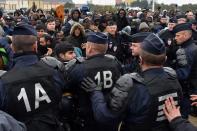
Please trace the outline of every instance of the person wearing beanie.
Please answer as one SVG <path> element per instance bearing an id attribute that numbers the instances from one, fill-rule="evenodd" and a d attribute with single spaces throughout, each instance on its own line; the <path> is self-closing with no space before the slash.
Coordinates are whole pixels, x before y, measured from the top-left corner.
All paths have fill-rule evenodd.
<path id="1" fill-rule="evenodd" d="M 64 89 L 64 84 L 62 76 L 55 70 L 51 67 L 40 61 L 36 54 L 37 50 L 37 33 L 33 26 L 21 22 L 15 26 L 13 33 L 12 40 L 12 48 L 14 52 L 14 67 L 3 75 L 0 80 L 0 90 L 2 95 L 0 97 L 0 109 L 8 113 L 13 116 L 17 120 L 23 122 L 26 126 L 28 131 L 41 131 L 45 130 L 50 131 L 55 131 L 59 130 L 60 126 L 57 118 L 59 113 L 57 109 L 58 109 L 59 103 L 61 99 L 62 93 Z"/>
<path id="2" fill-rule="evenodd" d="M 197 69 L 196 71 L 197 63 L 196 57 L 197 55 L 197 47 L 193 41 L 192 36 L 192 31 L 191 24 L 189 23 L 183 23 L 175 26 L 173 31 L 175 35 L 176 46 L 177 45 L 178 46 L 177 50 L 174 51 L 174 55 L 172 60 L 171 61 L 172 65 L 167 65 L 171 67 L 175 70 L 176 70 L 177 76 L 180 82 L 183 89 L 183 99 L 181 105 L 181 111 L 183 118 L 188 119 L 188 114 L 189 116 L 191 105 L 190 107 L 190 102 L 189 98 L 190 90 L 188 89 L 191 89 L 193 93 L 196 93 L 197 91 L 197 86 L 196 82 L 197 78 Z"/>
<path id="3" fill-rule="evenodd" d="M 166 28 L 167 26 L 168 19 L 167 16 L 164 15 L 160 17 L 159 22 L 158 24 L 157 22 L 153 28 L 153 32 L 156 33 L 157 33 Z"/>
<path id="4" fill-rule="evenodd" d="M 163 105 L 166 98 L 172 96 L 176 101 L 178 105 L 181 94 L 181 87 L 177 80 L 175 71 L 170 68 L 164 68 L 163 65 L 165 61 L 166 57 L 166 51 L 164 42 L 156 35 L 152 33 L 146 37 L 141 44 L 140 56 L 140 64 L 142 71 L 140 75 L 135 73 L 127 74 L 120 77 L 116 82 L 116 84 L 110 94 L 109 100 L 105 100 L 103 96 L 99 93 L 99 87 L 89 77 L 83 81 L 83 88 L 90 91 L 91 101 L 93 106 L 94 112 L 96 119 L 101 122 L 104 120 L 111 121 L 115 121 L 118 116 L 127 113 L 124 117 L 121 117 L 124 124 L 122 124 L 122 129 L 125 131 L 133 131 L 131 130 L 140 131 L 152 131 L 150 130 L 159 131 L 170 131 L 169 125 L 167 120 L 163 111 Z M 166 84 L 160 84 L 164 82 Z"/>
<path id="5" fill-rule="evenodd" d="M 108 36 L 103 33 L 99 32 L 92 32 L 87 35 L 87 42 L 85 46 L 86 52 L 86 57 L 85 61 L 81 62 L 79 60 L 75 60 L 76 62 L 74 66 L 67 72 L 69 72 L 67 77 L 69 80 L 68 85 L 78 97 L 77 102 L 80 110 L 80 114 L 78 115 L 82 117 L 79 119 L 85 120 L 86 126 L 80 128 L 75 130 L 94 131 L 112 131 L 116 129 L 113 124 L 105 124 L 97 122 L 94 118 L 93 112 L 91 104 L 88 93 L 84 91 L 81 87 L 81 82 L 82 82 L 84 78 L 89 77 L 99 85 L 101 85 L 105 96 L 107 97 L 108 94 L 111 90 L 114 84 L 118 77 L 122 76 L 122 71 L 121 66 L 117 60 L 113 56 L 109 55 L 105 55 L 108 45 Z M 67 65 L 71 64 L 70 63 L 69 61 Z M 73 62 L 72 60 L 71 63 Z"/>
<path id="6" fill-rule="evenodd" d="M 139 32 L 150 32 L 150 28 L 146 22 L 142 22 L 141 24 L 140 22 L 139 28 Z"/>

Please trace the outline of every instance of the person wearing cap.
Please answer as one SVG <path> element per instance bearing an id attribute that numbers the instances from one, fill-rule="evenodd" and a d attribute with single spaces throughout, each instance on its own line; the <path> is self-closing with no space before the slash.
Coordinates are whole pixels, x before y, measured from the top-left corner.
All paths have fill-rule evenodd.
<path id="1" fill-rule="evenodd" d="M 165 116 L 162 108 L 166 98 L 170 96 L 174 97 L 178 105 L 180 97 L 181 91 L 181 87 L 177 80 L 175 71 L 170 68 L 164 68 L 163 64 L 166 58 L 165 49 L 165 45 L 159 37 L 154 34 L 149 34 L 144 40 L 141 44 L 140 56 L 140 62 L 142 70 L 141 75 L 135 73 L 126 74 L 120 77 L 117 81 L 111 92 L 109 100 L 105 100 L 100 91 L 99 93 L 99 88 L 89 77 L 83 81 L 83 89 L 89 90 L 94 113 L 97 120 L 101 122 L 104 120 L 108 121 L 114 121 L 120 114 L 123 124 L 124 122 L 122 130 L 129 131 L 170 131 L 167 120 Z M 164 82 L 166 84 L 160 84 Z"/>
<path id="2" fill-rule="evenodd" d="M 191 106 L 190 108 L 189 93 L 191 89 L 193 93 L 197 91 L 196 89 L 197 85 L 196 86 L 197 74 L 197 69 L 196 71 L 197 63 L 196 57 L 197 55 L 197 47 L 194 43 L 192 39 L 192 33 L 191 24 L 189 23 L 184 23 L 182 24 L 178 24 L 178 25 L 174 27 L 175 39 L 177 47 L 178 46 L 177 50 L 174 51 L 174 59 L 171 60 L 173 64 L 169 66 L 171 66 L 175 71 L 176 69 L 177 76 L 180 82 L 183 89 L 183 95 L 184 93 L 183 99 L 181 105 L 181 112 L 183 116 L 183 118 L 187 119 L 190 111 Z"/>
<path id="3" fill-rule="evenodd" d="M 175 18 L 171 18 L 168 23 L 168 24 L 167 28 L 162 30 L 158 33 L 159 37 L 163 40 L 166 46 L 167 47 L 171 45 L 173 45 L 174 37 L 173 29 L 176 25 L 177 21 Z"/>
<path id="4" fill-rule="evenodd" d="M 156 35 L 154 34 L 150 34 L 149 36 L 145 38 L 141 45 L 141 50 L 140 55 L 142 72 L 141 74 L 144 79 L 144 84 L 148 87 L 150 95 L 151 95 L 151 110 L 149 110 L 149 114 L 148 118 L 150 121 L 151 128 L 152 130 L 165 131 L 170 131 L 167 119 L 166 118 L 162 109 L 164 103 L 166 98 L 171 96 L 172 97 L 176 100 L 176 104 L 179 105 L 181 100 L 182 94 L 181 87 L 180 82 L 179 84 L 175 71 L 171 68 L 167 67 L 163 67 L 166 59 L 166 50 L 164 42 Z M 161 83 L 165 83 L 166 84 L 161 84 Z"/>
<path id="5" fill-rule="evenodd" d="M 174 39 L 175 35 L 173 31 L 174 28 L 177 24 L 177 20 L 176 18 L 172 18 L 169 20 L 168 27 L 165 29 L 161 30 L 158 34 L 158 35 L 164 42 L 167 49 L 166 50 L 167 59 L 165 63 L 167 63 L 165 64 L 169 66 L 173 63 L 171 63 L 174 58 L 174 55 L 178 47 L 177 46 L 175 43 L 175 40 Z"/>
<path id="6" fill-rule="evenodd" d="M 121 38 L 122 40 L 120 33 L 117 32 L 117 25 L 115 21 L 108 21 L 107 24 L 106 31 L 108 34 L 108 47 L 107 54 L 109 54 L 115 56 L 119 61 L 123 63 L 124 61 L 123 56 L 125 55 L 123 49 L 123 44 L 120 42 L 122 42 Z"/>
<path id="7" fill-rule="evenodd" d="M 178 15 L 177 17 L 176 15 L 177 23 L 178 24 L 187 23 L 187 19 L 185 15 Z"/>
<path id="8" fill-rule="evenodd" d="M 0 109 L 8 113 L 14 117 L 18 121 L 24 122 L 27 128 L 27 131 L 41 131 L 45 130 L 50 131 L 57 131 L 60 127 L 58 121 L 58 105 L 61 99 L 61 95 L 63 91 L 64 87 L 63 79 L 54 69 L 40 61 L 36 54 L 37 50 L 37 33 L 33 26 L 29 25 L 25 23 L 20 23 L 15 26 L 13 33 L 12 42 L 12 48 L 14 52 L 14 67 L 3 75 L 0 80 L 0 89 L 1 93 L 0 98 L 1 99 L 0 104 Z"/>
<path id="9" fill-rule="evenodd" d="M 114 81 L 115 81 L 121 76 L 122 72 L 121 66 L 119 63 L 113 56 L 105 55 L 108 45 L 107 46 L 108 38 L 104 33 L 98 32 L 93 32 L 89 34 L 88 34 L 87 38 L 86 49 L 86 60 L 82 62 L 77 61 L 75 65 L 69 70 L 68 71 L 68 75 L 67 77 L 69 81 L 66 83 L 67 87 L 73 90 L 73 94 L 77 96 L 77 103 L 78 111 L 81 113 L 77 114 L 80 118 L 80 125 L 86 124 L 82 127 L 81 125 L 78 130 L 77 128 L 76 130 L 87 131 L 101 131 L 99 130 L 106 131 L 111 131 L 115 128 L 111 125 L 105 124 L 101 124 L 95 121 L 93 114 L 92 108 L 90 103 L 89 95 L 81 88 L 81 83 L 85 77 L 89 77 L 94 80 L 97 84 L 102 86 L 102 92 L 103 90 L 105 96 L 107 97 L 108 92 L 111 91 L 112 86 L 114 85 Z M 70 63 L 66 64 L 69 65 Z"/>
<path id="10" fill-rule="evenodd" d="M 131 63 L 124 66 L 125 73 L 126 72 L 139 72 L 141 71 L 139 63 L 141 62 L 139 60 L 140 48 L 141 50 L 140 45 L 145 38 L 151 33 L 149 32 L 140 32 L 142 33 L 137 33 L 131 36 L 129 42 L 130 40 L 131 45 L 130 43 L 130 48 L 132 55 L 133 58 L 132 59 Z"/>

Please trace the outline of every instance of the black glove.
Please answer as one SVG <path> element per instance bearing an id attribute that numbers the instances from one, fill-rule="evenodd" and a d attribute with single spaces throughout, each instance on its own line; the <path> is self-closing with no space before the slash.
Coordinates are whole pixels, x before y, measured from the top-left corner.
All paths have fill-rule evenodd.
<path id="1" fill-rule="evenodd" d="M 184 49 L 182 48 L 178 49 L 176 52 L 177 60 L 177 64 L 182 67 L 187 65 L 188 64 L 187 59 L 187 57 Z"/>
<path id="2" fill-rule="evenodd" d="M 99 91 L 103 89 L 102 88 L 101 86 L 96 84 L 91 78 L 87 77 L 88 78 L 84 78 L 81 84 L 81 88 L 85 90 L 87 92 Z"/>

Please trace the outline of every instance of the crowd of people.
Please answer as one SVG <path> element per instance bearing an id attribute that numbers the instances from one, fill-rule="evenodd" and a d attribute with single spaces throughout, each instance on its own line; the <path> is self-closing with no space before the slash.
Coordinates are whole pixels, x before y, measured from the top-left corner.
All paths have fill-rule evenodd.
<path id="1" fill-rule="evenodd" d="M 119 9 L 116 14 L 109 11 L 103 12 L 90 12 L 86 10 L 76 8 L 63 10 L 64 17 L 59 18 L 57 12 L 38 9 L 33 5 L 31 9 L 25 10 L 21 9 L 17 10 L 13 13 L 10 12 L 4 13 L 0 9 L 0 111 L 0 130 L 5 131 L 113 131 L 197 131 L 197 128 L 188 121 L 189 115 L 197 116 L 197 23 L 197 14 L 193 11 L 182 12 L 177 10 L 169 11 L 165 10 L 161 11 L 160 8 L 154 12 L 144 8 L 142 11 Z"/>

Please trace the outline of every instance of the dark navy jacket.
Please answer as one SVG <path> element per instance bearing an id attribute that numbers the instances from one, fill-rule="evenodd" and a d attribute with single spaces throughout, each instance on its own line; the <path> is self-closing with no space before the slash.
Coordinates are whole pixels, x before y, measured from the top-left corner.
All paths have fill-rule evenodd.
<path id="1" fill-rule="evenodd" d="M 181 45 L 182 49 L 183 47 L 186 53 L 187 61 L 188 62 L 187 66 L 183 67 L 178 67 L 174 70 L 176 70 L 177 76 L 179 80 L 184 80 L 188 79 L 191 73 L 192 68 L 195 58 L 195 56 L 194 58 L 196 51 L 197 53 L 197 47 L 193 42 L 190 38 L 189 40 L 185 42 Z"/>
<path id="2" fill-rule="evenodd" d="M 189 121 L 184 119 L 180 117 L 177 117 L 170 122 L 170 126 L 172 130 L 173 131 L 197 131 L 197 127 L 193 126 Z"/>
<path id="3" fill-rule="evenodd" d="M 126 112 L 124 112 L 124 116 L 121 115 L 121 113 L 117 113 L 113 112 L 108 108 L 107 103 L 103 95 L 100 91 L 95 91 L 91 94 L 91 98 L 92 106 L 95 118 L 97 121 L 107 123 L 114 123 L 114 124 L 123 117 L 124 117 L 124 120 L 122 120 L 126 123 L 128 123 L 131 125 L 139 125 L 144 124 L 144 120 L 146 117 L 149 110 L 150 102 L 150 96 L 148 92 L 148 90 L 144 85 L 139 83 L 135 83 L 135 87 L 133 87 L 134 93 L 132 93 L 132 95 L 129 101 L 127 108 L 126 109 L 125 108 Z"/>
<path id="4" fill-rule="evenodd" d="M 38 55 L 32 54 L 28 54 L 30 55 L 24 55 L 18 56 L 14 58 L 14 63 L 15 63 L 14 67 L 18 68 L 22 68 L 28 66 L 30 66 L 38 62 L 39 60 L 37 56 Z M 54 77 L 53 77 L 55 82 L 56 83 L 54 83 L 56 87 L 53 88 L 57 88 L 57 92 L 58 90 L 61 94 L 63 91 L 65 86 L 64 85 L 63 77 L 62 79 L 61 77 L 58 73 L 57 71 L 55 75 L 54 73 Z M 0 81 L 0 109 L 4 110 L 4 108 L 6 105 L 5 106 L 6 102 L 6 97 L 7 97 L 5 93 L 6 92 L 5 87 L 4 89 L 1 79 Z"/>

